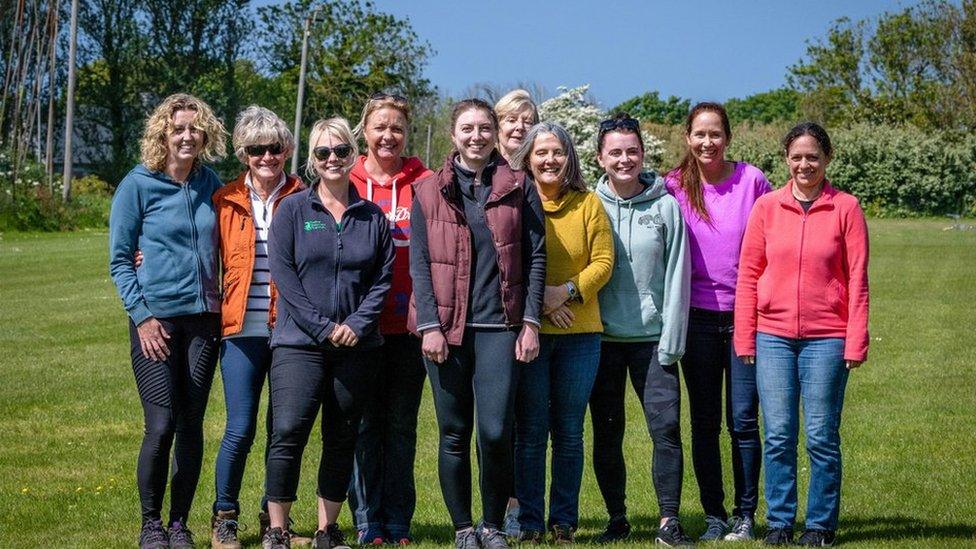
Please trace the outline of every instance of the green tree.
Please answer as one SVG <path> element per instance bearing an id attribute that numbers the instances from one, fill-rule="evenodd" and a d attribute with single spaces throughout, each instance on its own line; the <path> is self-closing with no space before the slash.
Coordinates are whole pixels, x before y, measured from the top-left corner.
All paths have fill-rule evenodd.
<path id="1" fill-rule="evenodd" d="M 797 91 L 787 88 L 782 88 L 755 94 L 742 99 L 735 98 L 727 100 L 724 105 L 727 111 L 732 124 L 743 122 L 761 123 L 765 124 L 782 121 L 796 121 L 800 116 L 800 95 Z"/>
<path id="2" fill-rule="evenodd" d="M 609 110 L 609 113 L 625 112 L 645 123 L 669 124 L 683 124 L 690 109 L 690 100 L 677 97 L 672 95 L 666 99 L 661 99 L 657 91 L 651 91 L 630 99 Z"/>

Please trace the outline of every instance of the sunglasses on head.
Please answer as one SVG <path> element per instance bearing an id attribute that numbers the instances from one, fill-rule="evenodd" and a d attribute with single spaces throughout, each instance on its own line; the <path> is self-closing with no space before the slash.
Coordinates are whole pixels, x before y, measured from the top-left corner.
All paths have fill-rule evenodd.
<path id="1" fill-rule="evenodd" d="M 270 143 L 272 144 L 254 145 L 248 145 L 244 147 L 244 149 L 247 155 L 253 157 L 261 157 L 265 155 L 265 153 L 269 153 L 273 155 L 277 155 L 282 153 L 284 149 L 282 143 Z"/>
<path id="2" fill-rule="evenodd" d="M 600 122 L 599 129 L 600 133 L 605 133 L 619 129 L 623 129 L 640 133 L 640 128 L 638 120 L 629 117 L 627 118 L 613 118 L 604 120 Z"/>
<path id="3" fill-rule="evenodd" d="M 407 99 L 405 96 L 397 94 L 390 94 L 383 92 L 377 92 L 372 94 L 369 98 L 371 100 L 378 100 L 391 99 L 395 101 L 400 102 L 406 103 Z"/>
<path id="4" fill-rule="evenodd" d="M 337 158 L 344 159 L 349 156 L 352 151 L 351 145 L 347 144 L 340 144 L 333 147 L 323 146 L 315 147 L 313 150 L 313 154 L 315 158 L 321 161 L 327 160 L 333 152 Z"/>

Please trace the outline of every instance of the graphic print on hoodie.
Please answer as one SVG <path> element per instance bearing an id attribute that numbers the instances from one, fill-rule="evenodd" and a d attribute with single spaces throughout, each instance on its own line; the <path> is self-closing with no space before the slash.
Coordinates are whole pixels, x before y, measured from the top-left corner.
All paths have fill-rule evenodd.
<path id="1" fill-rule="evenodd" d="M 403 165 L 399 173 L 389 180 L 382 183 L 371 178 L 365 168 L 366 156 L 360 156 L 350 173 L 350 180 L 361 197 L 378 205 L 390 223 L 391 234 L 395 248 L 392 284 L 380 318 L 380 331 L 384 334 L 407 334 L 406 322 L 412 285 L 409 269 L 410 214 L 413 197 L 412 184 L 433 173 L 416 157 L 403 158 Z"/>

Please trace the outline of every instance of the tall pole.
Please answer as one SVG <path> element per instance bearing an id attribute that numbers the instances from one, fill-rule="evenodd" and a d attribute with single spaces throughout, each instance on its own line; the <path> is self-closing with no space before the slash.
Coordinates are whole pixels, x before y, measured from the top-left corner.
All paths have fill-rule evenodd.
<path id="1" fill-rule="evenodd" d="M 57 53 L 57 39 L 59 15 L 59 0 L 55 0 L 50 38 L 50 46 L 51 50 L 48 81 L 48 108 L 47 131 L 45 163 L 45 171 L 52 194 L 54 193 L 53 186 L 53 161 L 53 141 L 54 121 L 55 111 L 54 107 L 55 95 L 55 73 Z"/>
<path id="2" fill-rule="evenodd" d="M 68 65 L 68 88 L 66 98 L 65 141 L 62 198 L 66 203 L 70 199 L 72 168 L 72 146 L 75 84 L 75 72 L 77 28 L 78 0 L 72 0 Z"/>
<path id="3" fill-rule="evenodd" d="M 296 106 L 294 138 L 295 138 L 295 148 L 293 152 L 291 170 L 292 173 L 298 173 L 300 136 L 304 95 L 308 42 L 309 38 L 311 21 L 314 16 L 314 12 L 307 16 L 304 22 L 303 40 L 301 56 L 299 81 L 298 86 Z"/>

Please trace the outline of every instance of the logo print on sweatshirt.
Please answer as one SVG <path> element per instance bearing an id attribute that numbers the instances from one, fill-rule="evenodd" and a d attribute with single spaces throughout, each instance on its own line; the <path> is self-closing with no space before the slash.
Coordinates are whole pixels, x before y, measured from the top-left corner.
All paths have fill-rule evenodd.
<path id="1" fill-rule="evenodd" d="M 664 224 L 663 217 L 658 213 L 653 214 L 646 214 L 641 216 L 638 220 L 638 224 L 644 226 L 652 225 L 656 227 Z"/>
<path id="2" fill-rule="evenodd" d="M 304 230 L 307 232 L 318 230 L 323 230 L 327 228 L 326 223 L 316 220 L 304 221 Z"/>

